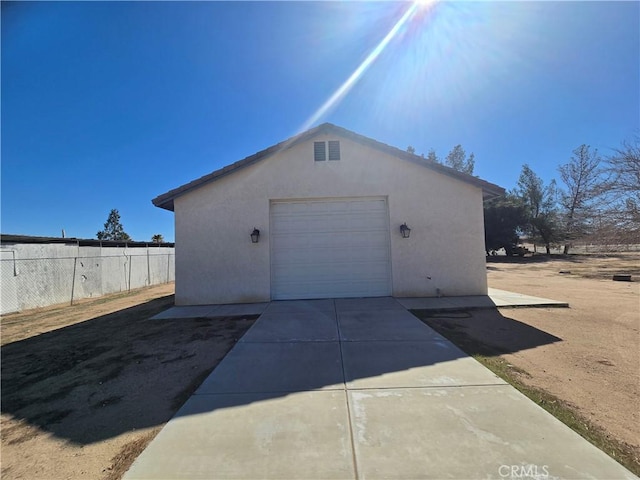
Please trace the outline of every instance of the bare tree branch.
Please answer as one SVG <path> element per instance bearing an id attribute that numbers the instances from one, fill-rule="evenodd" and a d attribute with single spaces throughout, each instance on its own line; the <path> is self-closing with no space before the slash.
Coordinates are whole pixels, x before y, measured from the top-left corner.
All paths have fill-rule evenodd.
<path id="1" fill-rule="evenodd" d="M 592 151 L 588 145 L 584 144 L 574 150 L 572 156 L 567 164 L 563 164 L 558 168 L 561 179 L 566 188 L 560 191 L 560 201 L 563 211 L 563 216 L 565 240 L 564 253 L 568 253 L 572 241 L 589 233 L 592 226 L 597 200 L 602 195 L 602 171 L 600 167 L 601 159 L 596 150 Z"/>

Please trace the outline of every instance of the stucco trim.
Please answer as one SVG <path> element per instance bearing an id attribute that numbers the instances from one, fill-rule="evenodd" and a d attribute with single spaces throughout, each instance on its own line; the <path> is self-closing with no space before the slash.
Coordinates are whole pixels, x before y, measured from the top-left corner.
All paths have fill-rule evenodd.
<path id="1" fill-rule="evenodd" d="M 245 158 L 160 195 L 153 199 L 152 203 L 156 206 L 174 212 L 174 199 L 186 193 L 217 180 L 238 170 L 253 164 L 320 134 L 330 134 L 350 139 L 354 141 L 379 150 L 385 153 L 433 170 L 481 188 L 485 200 L 506 194 L 504 188 L 476 177 L 463 173 L 439 163 L 430 161 L 422 157 L 383 143 L 330 123 L 325 123 L 320 125 Z"/>

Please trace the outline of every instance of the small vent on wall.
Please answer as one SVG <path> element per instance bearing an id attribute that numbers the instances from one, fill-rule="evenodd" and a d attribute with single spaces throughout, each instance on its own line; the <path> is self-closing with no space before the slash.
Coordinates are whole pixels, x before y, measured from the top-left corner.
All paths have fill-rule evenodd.
<path id="1" fill-rule="evenodd" d="M 328 160 L 333 161 L 340 160 L 340 141 L 330 141 L 326 142 L 322 141 L 314 142 L 314 161 L 323 161 L 327 160 L 327 144 L 328 142 Z"/>
<path id="2" fill-rule="evenodd" d="M 326 159 L 326 149 L 325 142 L 314 142 L 314 160 L 317 161 L 325 161 Z"/>
<path id="3" fill-rule="evenodd" d="M 328 143 L 329 159 L 330 161 L 335 160 L 340 160 L 340 142 L 338 141 L 329 141 Z"/>

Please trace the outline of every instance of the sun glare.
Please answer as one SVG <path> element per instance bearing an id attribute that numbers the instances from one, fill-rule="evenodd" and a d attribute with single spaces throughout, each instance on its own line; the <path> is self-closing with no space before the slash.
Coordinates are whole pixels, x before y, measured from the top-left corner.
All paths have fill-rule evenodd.
<path id="1" fill-rule="evenodd" d="M 408 8 L 387 34 L 369 54 L 347 79 L 329 98 L 301 127 L 298 131 L 305 131 L 336 106 L 345 96 L 380 55 L 405 24 L 410 21 L 419 9 L 423 9 L 432 6 L 436 0 L 421 0 L 410 3 Z"/>
<path id="2" fill-rule="evenodd" d="M 438 0 L 416 0 L 413 2 L 417 7 L 419 9 L 427 9 L 432 7 Z"/>
<path id="3" fill-rule="evenodd" d="M 351 33 L 353 39 L 381 38 L 366 51 L 366 56 L 348 76 L 306 120 L 297 132 L 305 131 L 325 118 L 348 99 L 348 107 L 374 121 L 387 124 L 396 118 L 427 125 L 457 118 L 470 102 L 488 108 L 493 108 L 493 99 L 485 92 L 496 91 L 495 84 L 503 85 L 503 91 L 513 89 L 527 67 L 526 47 L 537 39 L 528 39 L 521 31 L 523 25 L 529 24 L 534 5 L 513 9 L 500 2 L 443 2 L 439 0 L 417 0 L 403 5 L 392 13 L 388 4 L 380 5 L 370 20 L 360 21 Z M 378 18 L 388 18 L 390 14 L 399 19 L 386 24 L 385 31 L 372 31 L 372 26 L 381 24 Z"/>

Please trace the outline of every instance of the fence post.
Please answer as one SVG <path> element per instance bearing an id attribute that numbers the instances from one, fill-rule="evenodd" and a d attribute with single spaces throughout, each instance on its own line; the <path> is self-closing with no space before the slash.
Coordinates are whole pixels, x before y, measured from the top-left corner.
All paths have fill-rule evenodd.
<path id="1" fill-rule="evenodd" d="M 128 255 L 130 256 L 125 256 L 128 258 L 129 268 L 128 288 L 128 292 L 129 291 L 131 290 L 131 278 L 132 260 L 132 255 Z"/>
<path id="2" fill-rule="evenodd" d="M 147 243 L 146 247 L 147 259 L 147 272 L 148 276 L 147 281 L 147 286 L 150 286 L 151 284 L 150 265 L 150 258 L 149 247 Z"/>
<path id="3" fill-rule="evenodd" d="M 73 274 L 72 281 L 71 296 L 70 305 L 73 305 L 74 294 L 75 286 L 76 271 L 77 267 L 77 264 L 78 256 L 74 257 L 74 261 Z"/>

